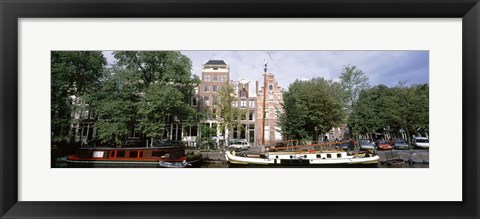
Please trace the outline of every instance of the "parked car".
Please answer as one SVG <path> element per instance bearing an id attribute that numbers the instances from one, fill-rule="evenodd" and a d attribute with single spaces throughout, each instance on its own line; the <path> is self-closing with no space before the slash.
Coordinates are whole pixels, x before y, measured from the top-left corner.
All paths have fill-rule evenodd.
<path id="1" fill-rule="evenodd" d="M 349 141 L 349 142 L 342 143 L 335 146 L 335 149 L 349 150 L 354 150 L 354 145 L 353 141 Z"/>
<path id="2" fill-rule="evenodd" d="M 412 142 L 414 147 L 417 148 L 421 148 L 428 149 L 429 147 L 429 139 L 425 137 L 413 137 Z"/>
<path id="3" fill-rule="evenodd" d="M 378 141 L 377 145 L 377 149 L 380 150 L 390 150 L 392 149 L 392 145 L 387 141 L 385 140 L 382 140 Z"/>
<path id="4" fill-rule="evenodd" d="M 251 148 L 251 146 L 247 140 L 245 139 L 232 139 L 231 141 L 230 139 L 229 146 L 227 147 L 234 149 L 245 150 Z"/>
<path id="5" fill-rule="evenodd" d="M 358 142 L 360 149 L 361 150 L 374 150 L 375 148 L 375 144 L 369 140 L 367 139 L 360 139 Z"/>
<path id="6" fill-rule="evenodd" d="M 410 149 L 409 145 L 407 141 L 403 139 L 395 139 L 393 144 L 393 148 L 396 149 Z"/>

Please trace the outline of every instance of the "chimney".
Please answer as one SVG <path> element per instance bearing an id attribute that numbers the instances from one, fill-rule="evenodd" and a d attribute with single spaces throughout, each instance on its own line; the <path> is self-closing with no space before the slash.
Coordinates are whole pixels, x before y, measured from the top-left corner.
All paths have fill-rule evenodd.
<path id="1" fill-rule="evenodd" d="M 256 80 L 256 89 L 255 89 L 257 96 L 258 94 L 258 80 Z"/>

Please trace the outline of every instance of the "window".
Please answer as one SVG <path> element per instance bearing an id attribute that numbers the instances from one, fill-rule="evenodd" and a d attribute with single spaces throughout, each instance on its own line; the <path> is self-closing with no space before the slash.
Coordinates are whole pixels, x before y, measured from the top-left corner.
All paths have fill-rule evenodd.
<path id="1" fill-rule="evenodd" d="M 269 101 L 273 101 L 274 99 L 273 95 L 274 96 L 273 94 L 269 94 Z"/>
<path id="2" fill-rule="evenodd" d="M 273 85 L 271 83 L 268 87 L 268 88 L 271 92 L 273 89 Z"/>
<path id="3" fill-rule="evenodd" d="M 205 106 L 209 106 L 210 105 L 209 98 L 207 95 L 205 98 L 204 96 L 204 104 Z"/>
<path id="4" fill-rule="evenodd" d="M 205 85 L 204 90 L 205 93 L 209 93 L 209 90 L 210 86 L 209 85 Z"/>
<path id="5" fill-rule="evenodd" d="M 218 80 L 218 75 L 216 74 L 214 75 L 213 76 L 213 80 L 211 81 L 217 82 Z"/>
<path id="6" fill-rule="evenodd" d="M 216 96 L 212 97 L 212 105 L 215 106 L 217 105 L 217 101 L 218 101 Z"/>
<path id="7" fill-rule="evenodd" d="M 218 111 L 215 109 L 213 109 L 212 112 L 213 117 L 215 117 L 216 119 L 217 115 L 216 112 Z"/>
<path id="8" fill-rule="evenodd" d="M 255 100 L 249 100 L 249 104 L 250 108 L 255 108 Z"/>
<path id="9" fill-rule="evenodd" d="M 247 93 L 245 88 L 242 88 L 240 95 L 242 97 L 247 97 Z"/>
<path id="10" fill-rule="evenodd" d="M 265 117 L 263 118 L 269 118 L 269 111 L 267 111 L 269 110 L 265 111 Z"/>
<path id="11" fill-rule="evenodd" d="M 223 75 L 221 77 L 221 82 L 225 82 L 226 81 L 226 77 L 227 76 Z"/>
<path id="12" fill-rule="evenodd" d="M 152 153 L 152 157 L 160 157 L 166 154 L 166 152 L 160 151 L 153 151 Z"/>
<path id="13" fill-rule="evenodd" d="M 331 158 L 333 156 L 331 154 L 327 154 L 327 158 Z"/>
<path id="14" fill-rule="evenodd" d="M 275 108 L 275 118 L 278 118 L 280 116 L 281 112 L 278 108 Z"/>
<path id="15" fill-rule="evenodd" d="M 82 113 L 82 119 L 88 119 L 89 113 L 89 111 L 88 110 L 84 110 Z"/>
<path id="16" fill-rule="evenodd" d="M 93 155 L 92 157 L 97 158 L 102 158 L 104 154 L 104 151 L 95 151 L 94 150 Z"/>
<path id="17" fill-rule="evenodd" d="M 282 140 L 282 136 L 280 131 L 279 130 L 275 130 L 275 140 L 277 141 L 281 141 Z"/>
<path id="18" fill-rule="evenodd" d="M 192 106 L 197 106 L 197 99 L 198 98 L 194 97 L 192 99 Z"/>
<path id="19" fill-rule="evenodd" d="M 210 75 L 205 75 L 204 77 L 204 81 L 209 82 L 210 80 Z"/>
<path id="20" fill-rule="evenodd" d="M 217 92 L 218 90 L 218 89 L 217 85 L 213 85 L 212 88 L 212 92 Z"/>
<path id="21" fill-rule="evenodd" d="M 264 129 L 264 136 L 266 141 L 268 141 L 268 140 L 270 137 L 270 133 L 269 126 L 265 126 Z"/>
<path id="22" fill-rule="evenodd" d="M 277 99 L 277 101 L 282 101 L 282 95 L 280 94 L 278 94 Z"/>
<path id="23" fill-rule="evenodd" d="M 252 121 L 254 120 L 254 112 L 255 111 L 251 110 L 249 112 L 249 120 Z"/>
<path id="24" fill-rule="evenodd" d="M 130 151 L 129 156 L 129 158 L 137 158 L 138 154 L 138 151 Z"/>
<path id="25" fill-rule="evenodd" d="M 241 100 L 240 104 L 241 102 L 241 108 L 246 108 L 246 100 Z"/>
<path id="26" fill-rule="evenodd" d="M 125 157 L 125 151 L 117 151 L 116 154 L 117 159 L 119 157 Z"/>
<path id="27" fill-rule="evenodd" d="M 341 158 L 341 154 L 339 152 L 337 155 L 337 158 Z"/>
<path id="28" fill-rule="evenodd" d="M 95 119 L 95 114 L 94 110 L 90 110 L 90 113 L 89 118 L 91 119 Z"/>

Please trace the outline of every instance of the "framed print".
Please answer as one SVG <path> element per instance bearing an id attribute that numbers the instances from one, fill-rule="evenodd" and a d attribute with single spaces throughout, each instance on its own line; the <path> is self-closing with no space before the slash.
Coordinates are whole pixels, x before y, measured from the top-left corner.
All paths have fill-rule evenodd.
<path id="1" fill-rule="evenodd" d="M 218 217 L 227 218 L 305 217 L 320 218 L 425 218 L 429 217 L 478 218 L 479 183 L 478 116 L 479 32 L 480 6 L 477 0 L 458 1 L 321 1 L 168 1 L 2 1 L 0 114 L 1 218 L 49 217 L 142 218 Z M 350 71 L 366 78 L 362 91 L 348 99 L 346 76 Z M 144 166 L 181 168 L 148 168 Z"/>

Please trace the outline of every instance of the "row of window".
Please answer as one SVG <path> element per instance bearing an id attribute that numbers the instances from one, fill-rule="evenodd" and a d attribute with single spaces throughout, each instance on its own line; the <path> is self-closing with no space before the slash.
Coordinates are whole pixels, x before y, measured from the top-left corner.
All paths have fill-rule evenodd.
<path id="1" fill-rule="evenodd" d="M 207 82 L 211 82 L 210 81 L 211 78 L 213 82 L 215 82 L 219 81 L 219 77 L 220 79 L 220 82 L 226 82 L 226 75 L 220 75 L 220 77 L 219 76 L 218 74 L 214 74 L 210 75 L 211 74 L 205 74 L 203 80 L 203 81 Z"/>
<path id="2" fill-rule="evenodd" d="M 110 151 L 110 153 L 109 157 L 112 158 L 124 158 L 126 154 L 126 152 L 128 152 L 128 158 L 139 158 L 143 157 L 143 151 L 116 151 Z M 152 153 L 152 157 L 160 157 L 165 155 L 167 153 L 164 151 L 153 151 Z"/>
<path id="3" fill-rule="evenodd" d="M 222 85 L 220 86 L 216 85 L 212 85 L 211 87 L 212 93 L 215 93 L 221 90 L 223 90 L 226 88 Z M 210 85 L 205 85 L 204 88 L 204 93 L 209 93 L 210 91 Z"/>

